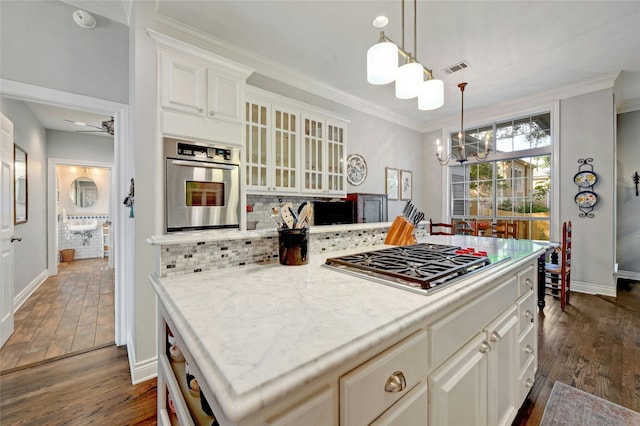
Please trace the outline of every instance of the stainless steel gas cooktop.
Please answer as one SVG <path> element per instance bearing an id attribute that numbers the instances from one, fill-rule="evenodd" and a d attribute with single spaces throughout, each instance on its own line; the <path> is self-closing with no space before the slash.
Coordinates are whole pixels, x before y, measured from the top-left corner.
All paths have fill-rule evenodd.
<path id="1" fill-rule="evenodd" d="M 460 277 L 488 268 L 508 259 L 508 257 L 492 264 L 485 252 L 476 252 L 456 246 L 423 243 L 414 245 L 393 247 L 379 250 L 332 258 L 328 258 L 323 266 L 328 268 L 421 294 L 431 294 L 436 290 L 457 282 Z"/>

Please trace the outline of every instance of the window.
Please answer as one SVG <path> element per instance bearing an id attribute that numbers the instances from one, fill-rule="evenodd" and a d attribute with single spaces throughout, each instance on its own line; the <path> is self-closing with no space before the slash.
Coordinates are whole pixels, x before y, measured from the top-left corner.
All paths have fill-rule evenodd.
<path id="1" fill-rule="evenodd" d="M 493 225 L 480 227 L 480 235 L 491 235 L 506 222 L 518 221 L 518 238 L 549 240 L 550 206 L 550 190 L 551 186 L 550 173 L 551 156 L 550 113 L 545 113 L 483 126 L 475 129 L 465 130 L 465 151 L 468 155 L 474 152 L 483 152 L 485 142 L 493 148 L 488 162 L 470 162 L 450 167 L 450 197 L 452 217 L 456 219 L 474 219 L 478 222 Z M 452 152 L 461 152 L 457 133 L 451 133 L 450 138 Z"/>

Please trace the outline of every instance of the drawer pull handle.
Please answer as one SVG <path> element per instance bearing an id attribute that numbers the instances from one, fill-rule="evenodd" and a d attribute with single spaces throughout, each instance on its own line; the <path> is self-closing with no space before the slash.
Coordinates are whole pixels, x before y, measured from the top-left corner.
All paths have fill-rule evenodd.
<path id="1" fill-rule="evenodd" d="M 215 111 L 210 111 L 209 114 L 211 116 L 215 116 Z"/>
<path id="2" fill-rule="evenodd" d="M 493 331 L 491 335 L 490 340 L 494 342 L 498 342 L 501 341 L 502 338 L 500 334 L 496 331 Z"/>
<path id="3" fill-rule="evenodd" d="M 531 279 L 526 277 L 525 282 L 531 289 L 533 288 L 532 284 L 533 284 Z"/>
<path id="4" fill-rule="evenodd" d="M 525 383 L 526 387 L 530 388 L 531 387 L 532 387 L 534 383 L 533 382 L 531 379 L 527 378 L 526 382 Z"/>
<path id="5" fill-rule="evenodd" d="M 485 354 L 483 353 L 487 353 L 491 351 L 491 346 L 485 341 L 480 345 L 479 352 Z"/>
<path id="6" fill-rule="evenodd" d="M 528 344 L 525 348 L 525 352 L 529 354 L 533 354 L 533 348 L 529 345 Z"/>
<path id="7" fill-rule="evenodd" d="M 406 380 L 404 374 L 400 371 L 396 371 L 389 377 L 385 385 L 385 391 L 388 392 L 395 393 L 400 392 L 406 388 Z"/>

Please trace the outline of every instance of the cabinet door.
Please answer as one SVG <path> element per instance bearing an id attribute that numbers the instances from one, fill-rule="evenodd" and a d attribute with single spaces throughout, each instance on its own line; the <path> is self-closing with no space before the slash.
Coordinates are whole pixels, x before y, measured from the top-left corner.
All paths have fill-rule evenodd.
<path id="1" fill-rule="evenodd" d="M 205 106 L 205 69 L 202 63 L 184 58 L 171 55 L 163 52 L 160 59 L 161 63 L 161 76 L 162 82 L 161 98 L 162 107 L 198 115 L 204 116 Z"/>
<path id="2" fill-rule="evenodd" d="M 273 106 L 273 146 L 272 150 L 273 156 L 273 172 L 274 186 L 276 190 L 285 192 L 288 191 L 297 190 L 298 144 L 298 119 L 295 113 Z"/>
<path id="3" fill-rule="evenodd" d="M 346 190 L 346 184 L 345 163 L 346 165 L 345 152 L 346 130 L 344 126 L 336 123 L 327 122 L 326 149 L 327 158 L 325 163 L 326 167 L 325 177 L 327 181 L 325 186 L 329 194 L 344 195 Z"/>
<path id="4" fill-rule="evenodd" d="M 283 415 L 267 423 L 271 426 L 297 426 L 301 425 L 310 426 L 331 426 L 335 424 L 333 404 L 334 396 L 333 388 L 319 394 Z"/>
<path id="5" fill-rule="evenodd" d="M 321 120 L 305 117 L 303 124 L 303 153 L 302 168 L 303 172 L 302 181 L 303 179 L 302 188 L 305 192 L 318 193 L 322 193 L 326 190 L 323 185 L 324 162 L 324 129 L 325 123 Z"/>
<path id="6" fill-rule="evenodd" d="M 429 403 L 429 425 L 455 425 L 478 426 L 487 424 L 487 374 L 489 346 L 484 333 L 480 333 L 432 374 L 428 380 L 431 397 Z"/>
<path id="7" fill-rule="evenodd" d="M 246 102 L 246 108 L 245 113 L 246 117 L 245 132 L 245 170 L 246 182 L 247 188 L 260 189 L 266 190 L 270 189 L 268 180 L 269 166 L 268 154 L 269 107 L 260 103 Z"/>
<path id="8" fill-rule="evenodd" d="M 242 102 L 242 80 L 225 75 L 213 69 L 207 69 L 207 102 L 208 110 L 207 115 L 211 118 L 241 123 L 242 121 L 242 112 L 241 108 Z"/>
<path id="9" fill-rule="evenodd" d="M 491 347 L 491 351 L 489 355 L 488 382 L 489 401 L 488 420 L 490 425 L 510 425 L 517 412 L 518 407 L 517 400 L 518 393 L 519 361 L 518 325 L 517 306 L 513 305 L 486 328 L 487 333 Z"/>

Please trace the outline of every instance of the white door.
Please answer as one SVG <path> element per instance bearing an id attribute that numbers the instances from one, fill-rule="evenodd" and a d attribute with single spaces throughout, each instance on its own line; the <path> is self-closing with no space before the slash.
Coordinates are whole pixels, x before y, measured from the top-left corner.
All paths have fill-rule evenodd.
<path id="1" fill-rule="evenodd" d="M 13 194 L 14 186 L 13 177 L 14 173 L 13 166 L 13 139 L 14 133 L 13 124 L 4 114 L 0 113 L 0 134 L 0 199 L 2 207 L 0 211 L 0 316 L 1 320 L 0 329 L 0 348 L 14 332 L 13 299 L 13 282 L 14 276 L 13 265 L 14 253 L 12 245 L 14 238 L 14 217 Z"/>

